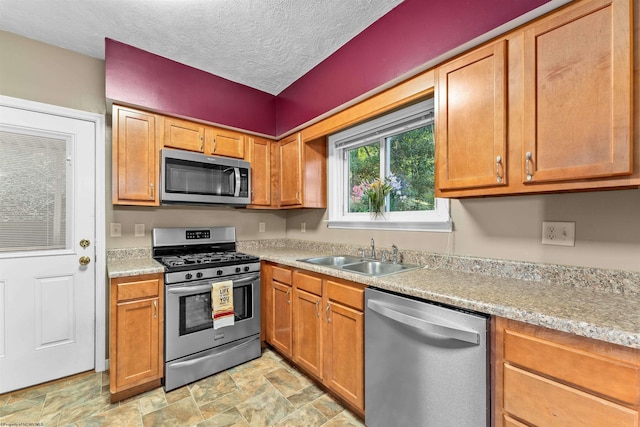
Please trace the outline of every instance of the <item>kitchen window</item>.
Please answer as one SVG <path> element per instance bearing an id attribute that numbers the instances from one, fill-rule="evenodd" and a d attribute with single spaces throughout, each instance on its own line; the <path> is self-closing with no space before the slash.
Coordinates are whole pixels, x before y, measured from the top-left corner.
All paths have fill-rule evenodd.
<path id="1" fill-rule="evenodd" d="M 329 228 L 353 228 L 440 231 L 452 231 L 448 200 L 435 198 L 435 159 L 433 99 L 429 99 L 329 136 Z M 370 211 L 375 210 L 375 199 L 380 200 L 382 214 L 375 218 Z M 371 193 L 383 185 L 384 192 Z"/>

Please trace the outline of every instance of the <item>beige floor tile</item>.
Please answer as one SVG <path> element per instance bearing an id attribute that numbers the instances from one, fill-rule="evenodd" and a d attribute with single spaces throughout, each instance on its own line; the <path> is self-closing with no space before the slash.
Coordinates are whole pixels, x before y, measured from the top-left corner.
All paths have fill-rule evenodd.
<path id="1" fill-rule="evenodd" d="M 274 388 L 269 390 L 264 393 L 254 397 L 238 405 L 237 408 L 244 418 L 248 421 L 250 425 L 270 426 L 275 424 L 292 413 L 295 409 L 287 399 Z"/>
<path id="2" fill-rule="evenodd" d="M 311 405 L 306 405 L 291 414 L 279 422 L 276 426 L 281 427 L 306 427 L 321 426 L 327 422 L 327 418 Z"/>
<path id="3" fill-rule="evenodd" d="M 326 394 L 325 393 L 311 404 L 328 419 L 332 419 L 339 414 L 345 409 L 330 396 Z"/>
<path id="4" fill-rule="evenodd" d="M 169 405 L 170 404 L 191 396 L 191 394 L 188 386 L 184 386 L 165 393 L 165 397 Z"/>
<path id="5" fill-rule="evenodd" d="M 138 427 L 143 425 L 141 416 L 136 403 L 130 403 L 93 416 L 85 419 L 75 424 L 76 426 L 89 427 Z"/>
<path id="6" fill-rule="evenodd" d="M 244 418 L 236 408 L 232 408 L 216 416 L 206 420 L 198 425 L 198 427 L 246 427 L 251 426 Z"/>
<path id="7" fill-rule="evenodd" d="M 189 397 L 171 404 L 163 408 L 142 416 L 142 422 L 145 427 L 154 427 L 158 426 L 169 427 L 180 427 L 195 426 L 204 420 L 193 398 Z"/>
<path id="8" fill-rule="evenodd" d="M 206 378 L 189 385 L 190 392 L 198 406 L 215 400 L 224 395 L 238 390 L 238 387 L 229 374 L 225 372 L 220 373 Z"/>
<path id="9" fill-rule="evenodd" d="M 203 426 L 250 426 L 299 425 L 362 426 L 360 421 L 317 387 L 314 382 L 270 350 L 265 350 L 261 358 L 209 377 L 167 393 L 160 387 L 114 404 L 110 403 L 108 372 L 100 373 L 89 372 L 54 382 L 0 395 L 0 423 L 42 423 L 44 427 L 73 426 L 93 427 L 104 426 Z"/>
<path id="10" fill-rule="evenodd" d="M 309 383 L 301 380 L 299 376 L 294 375 L 291 371 L 285 368 L 280 368 L 266 373 L 264 376 L 283 396 L 287 397 L 305 388 Z"/>

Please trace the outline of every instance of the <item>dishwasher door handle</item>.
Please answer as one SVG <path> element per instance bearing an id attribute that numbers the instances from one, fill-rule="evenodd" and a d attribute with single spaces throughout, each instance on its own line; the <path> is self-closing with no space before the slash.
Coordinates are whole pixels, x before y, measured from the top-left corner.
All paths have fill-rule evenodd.
<path id="1" fill-rule="evenodd" d="M 480 336 L 477 332 L 454 326 L 444 325 L 418 318 L 414 316 L 398 311 L 399 306 L 393 305 L 394 308 L 382 302 L 371 299 L 367 302 L 367 307 L 383 316 L 405 325 L 450 338 L 477 345 L 480 345 Z"/>

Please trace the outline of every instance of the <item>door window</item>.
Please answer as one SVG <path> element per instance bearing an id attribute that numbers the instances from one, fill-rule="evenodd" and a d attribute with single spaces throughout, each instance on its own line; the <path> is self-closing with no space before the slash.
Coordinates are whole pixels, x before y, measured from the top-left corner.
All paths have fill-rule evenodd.
<path id="1" fill-rule="evenodd" d="M 70 138 L 58 135 L 14 133 L 10 128 L 3 126 L 0 130 L 0 198 L 0 252 L 34 251 L 66 249 L 70 243 L 67 235 L 70 230 L 68 226 L 70 208 L 69 191 L 72 185 L 70 165 Z"/>

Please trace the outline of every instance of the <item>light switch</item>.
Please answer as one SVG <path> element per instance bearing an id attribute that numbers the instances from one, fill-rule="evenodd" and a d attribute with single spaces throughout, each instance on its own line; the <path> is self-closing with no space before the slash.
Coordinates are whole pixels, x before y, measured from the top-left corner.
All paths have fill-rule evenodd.
<path id="1" fill-rule="evenodd" d="M 135 237 L 144 237 L 145 235 L 145 224 L 135 224 Z"/>

